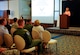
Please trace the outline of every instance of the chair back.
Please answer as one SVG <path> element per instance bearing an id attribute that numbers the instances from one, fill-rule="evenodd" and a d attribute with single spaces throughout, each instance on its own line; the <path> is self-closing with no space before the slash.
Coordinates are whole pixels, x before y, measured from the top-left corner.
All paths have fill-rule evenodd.
<path id="1" fill-rule="evenodd" d="M 25 40 L 19 35 L 15 35 L 14 38 L 15 45 L 18 50 L 23 50 L 25 46 Z"/>
<path id="2" fill-rule="evenodd" d="M 35 39 L 40 39 L 40 35 L 38 31 L 34 30 L 32 30 L 32 38 Z"/>
<path id="3" fill-rule="evenodd" d="M 51 35 L 49 31 L 45 30 L 42 32 L 43 42 L 49 43 L 47 42 L 51 39 Z"/>
<path id="4" fill-rule="evenodd" d="M 4 41 L 6 45 L 6 47 L 10 48 L 12 46 L 13 42 L 13 37 L 9 34 L 4 34 Z"/>
<path id="5" fill-rule="evenodd" d="M 12 27 L 10 31 L 11 33 L 12 36 L 13 34 L 16 30 L 16 29 Z"/>
<path id="6" fill-rule="evenodd" d="M 0 47 L 3 43 L 3 39 L 1 35 L 0 38 Z"/>

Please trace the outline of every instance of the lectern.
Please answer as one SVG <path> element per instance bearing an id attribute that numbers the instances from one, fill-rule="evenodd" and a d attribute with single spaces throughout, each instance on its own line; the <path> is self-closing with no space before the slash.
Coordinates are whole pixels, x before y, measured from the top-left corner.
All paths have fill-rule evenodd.
<path id="1" fill-rule="evenodd" d="M 60 15 L 60 29 L 68 29 L 69 27 L 69 16 L 65 15 Z"/>

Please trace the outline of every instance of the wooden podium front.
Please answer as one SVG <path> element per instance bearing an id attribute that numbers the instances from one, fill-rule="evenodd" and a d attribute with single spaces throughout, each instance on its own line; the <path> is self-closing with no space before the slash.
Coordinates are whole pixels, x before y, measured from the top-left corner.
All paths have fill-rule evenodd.
<path id="1" fill-rule="evenodd" d="M 60 29 L 68 29 L 69 27 L 69 17 L 66 15 L 60 15 Z"/>

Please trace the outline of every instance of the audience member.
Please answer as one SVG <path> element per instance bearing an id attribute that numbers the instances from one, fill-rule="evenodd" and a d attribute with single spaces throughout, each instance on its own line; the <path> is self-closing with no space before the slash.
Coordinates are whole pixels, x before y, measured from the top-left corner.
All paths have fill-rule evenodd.
<path id="1" fill-rule="evenodd" d="M 8 30 L 5 26 L 7 23 L 6 19 L 2 19 L 4 18 L 0 19 L 0 36 L 2 36 L 2 38 L 5 33 L 8 34 L 9 34 Z"/>
<path id="2" fill-rule="evenodd" d="M 21 20 L 18 20 L 18 25 L 19 25 L 17 29 L 13 34 L 13 36 L 16 35 L 20 35 L 25 41 L 27 43 L 25 48 L 29 48 L 35 46 L 37 46 L 38 44 L 38 47 L 41 42 L 40 40 L 32 40 L 32 39 L 28 31 L 25 31 L 23 28 L 25 24 L 24 20 L 23 19 L 19 19 Z"/>
<path id="3" fill-rule="evenodd" d="M 40 25 L 40 21 L 39 20 L 35 20 L 34 22 L 34 26 L 33 26 L 32 30 L 36 30 L 40 33 L 40 37 L 42 41 L 43 40 L 42 35 L 42 33 L 44 30 L 43 26 Z"/>
<path id="4" fill-rule="evenodd" d="M 27 19 L 26 18 L 25 23 L 24 29 L 27 29 L 30 33 L 31 37 L 32 36 L 31 32 L 32 33 L 33 24 L 32 26 L 31 19 Z"/>
<path id="5" fill-rule="evenodd" d="M 7 20 L 7 24 L 4 26 L 8 29 L 9 33 L 10 35 L 11 33 L 10 32 L 11 28 L 10 24 L 10 20 Z"/>
<path id="6" fill-rule="evenodd" d="M 8 30 L 5 26 L 7 23 L 6 19 L 1 18 L 0 21 L 0 37 L 1 35 L 3 39 L 4 34 L 9 34 Z M 5 43 L 3 42 L 2 46 L 5 46 Z"/>
<path id="7" fill-rule="evenodd" d="M 18 22 L 17 18 L 12 19 L 14 20 L 14 23 L 12 23 L 12 27 L 14 28 L 18 28 L 18 25 L 17 20 Z"/>

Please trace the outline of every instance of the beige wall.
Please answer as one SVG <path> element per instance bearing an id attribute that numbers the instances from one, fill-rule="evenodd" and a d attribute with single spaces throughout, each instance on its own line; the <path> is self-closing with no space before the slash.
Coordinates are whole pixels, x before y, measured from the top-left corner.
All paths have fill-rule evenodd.
<path id="1" fill-rule="evenodd" d="M 9 0 L 9 10 L 12 12 L 9 17 L 12 18 L 16 17 L 19 18 L 22 14 L 25 18 L 29 18 L 30 16 L 30 10 L 28 2 L 30 2 L 30 0 Z M 0 10 L 7 10 L 8 8 L 8 2 L 6 1 L 2 2 L 0 2 Z M 61 10 L 62 6 L 62 0 L 59 1 L 61 1 L 60 6 L 60 14 L 62 14 L 62 8 Z M 59 22 L 60 24 L 59 19 L 61 18 L 58 18 L 57 21 L 57 27 L 59 27 Z M 4 4 L 3 6 L 1 5 Z M 25 1 L 25 5 L 24 3 Z M 21 8 L 21 6 L 22 6 L 22 7 Z"/>
<path id="2" fill-rule="evenodd" d="M 13 13 L 13 16 L 10 15 L 10 18 L 16 17 L 19 18 L 19 0 L 10 0 L 9 3 L 9 7 L 10 11 L 14 12 Z"/>
<path id="3" fill-rule="evenodd" d="M 30 7 L 29 6 L 30 0 L 19 0 L 19 15 L 24 17 L 24 19 L 30 18 Z"/>
<path id="4" fill-rule="evenodd" d="M 20 18 L 20 16 L 23 16 L 25 18 L 29 18 L 30 16 L 30 8 L 28 3 L 31 1 L 28 0 L 10 0 L 9 3 L 9 8 L 11 11 L 11 13 L 9 17 L 11 18 L 15 18 L 14 17 Z"/>

